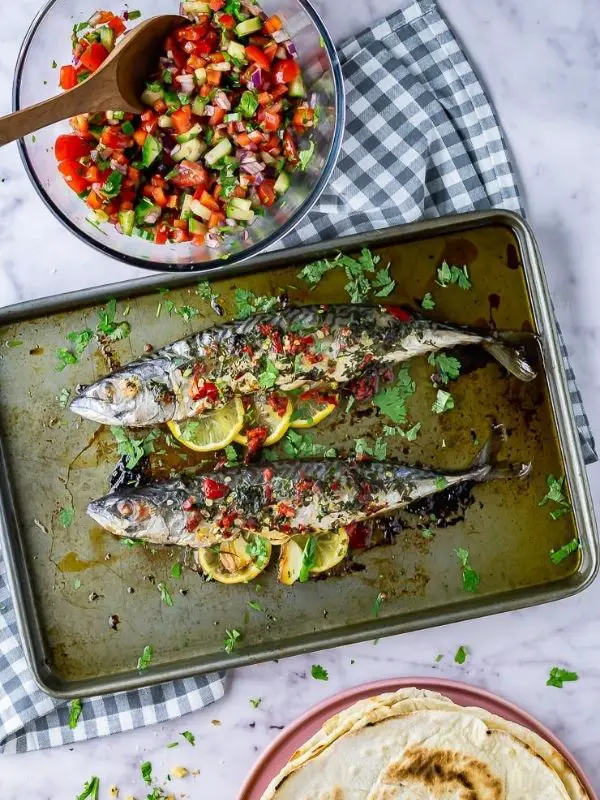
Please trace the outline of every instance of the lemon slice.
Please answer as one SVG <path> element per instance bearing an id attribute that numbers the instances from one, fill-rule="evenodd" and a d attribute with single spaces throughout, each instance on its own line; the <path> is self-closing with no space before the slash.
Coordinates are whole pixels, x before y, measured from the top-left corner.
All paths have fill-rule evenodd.
<path id="1" fill-rule="evenodd" d="M 245 423 L 248 428 L 265 427 L 268 431 L 268 435 L 262 446 L 270 446 L 281 440 L 288 429 L 293 411 L 293 405 L 290 399 L 286 395 L 279 392 L 273 392 L 268 395 L 258 395 L 250 399 L 246 412 L 247 418 L 250 422 Z M 235 435 L 235 441 L 248 446 L 248 437 L 242 432 Z"/>
<path id="2" fill-rule="evenodd" d="M 241 399 L 236 397 L 224 406 L 214 411 L 204 413 L 196 417 L 179 422 L 169 421 L 168 426 L 174 437 L 185 446 L 197 452 L 208 452 L 222 449 L 232 442 L 243 426 L 244 420 L 244 407 Z"/>
<path id="3" fill-rule="evenodd" d="M 226 584 L 233 584 L 249 582 L 258 576 L 268 565 L 272 550 L 270 542 L 263 537 L 255 534 L 247 534 L 209 548 L 203 548 L 197 551 L 196 560 L 205 574 L 216 581 Z"/>
<path id="4" fill-rule="evenodd" d="M 302 394 L 296 399 L 294 411 L 291 418 L 290 425 L 291 428 L 305 429 L 310 428 L 318 424 L 332 413 L 337 407 L 339 400 L 339 394 L 317 390 L 312 390 Z"/>
<path id="5" fill-rule="evenodd" d="M 295 536 L 286 543 L 282 545 L 278 567 L 278 580 L 287 586 L 299 581 L 307 580 L 309 575 L 319 574 L 330 570 L 342 561 L 348 552 L 349 538 L 346 530 L 342 528 L 338 531 L 328 532 L 312 536 L 304 534 Z"/>

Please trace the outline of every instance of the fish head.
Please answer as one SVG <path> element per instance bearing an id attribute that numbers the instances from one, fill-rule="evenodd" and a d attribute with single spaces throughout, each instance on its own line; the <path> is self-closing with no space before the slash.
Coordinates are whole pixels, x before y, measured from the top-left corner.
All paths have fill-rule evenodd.
<path id="1" fill-rule="evenodd" d="M 137 371 L 119 371 L 88 386 L 79 387 L 78 394 L 70 403 L 70 410 L 85 418 L 101 424 L 116 426 L 141 426 L 160 423 L 172 418 L 175 400 L 172 394 L 167 388 L 164 382 L 146 378 Z"/>
<path id="2" fill-rule="evenodd" d="M 124 495 L 120 494 L 108 495 L 89 504 L 87 510 L 88 515 L 102 527 L 115 535 L 138 539 L 162 542 L 168 537 L 168 531 L 162 512 L 161 505 L 146 494 L 134 490 Z"/>

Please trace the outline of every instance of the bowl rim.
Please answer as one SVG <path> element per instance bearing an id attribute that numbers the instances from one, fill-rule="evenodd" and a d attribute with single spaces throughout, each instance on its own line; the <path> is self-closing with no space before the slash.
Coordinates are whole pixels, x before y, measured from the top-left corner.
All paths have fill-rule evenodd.
<path id="1" fill-rule="evenodd" d="M 209 270 L 227 264 L 241 263 L 262 253 L 295 229 L 313 207 L 329 182 L 338 159 L 344 135 L 346 114 L 345 89 L 342 71 L 336 47 L 324 22 L 308 0 L 296 0 L 311 19 L 320 35 L 329 60 L 335 90 L 336 122 L 325 166 L 311 193 L 285 224 L 276 231 L 241 253 L 235 253 L 223 258 L 185 264 L 162 263 L 125 254 L 94 239 L 72 221 L 53 200 L 45 190 L 34 169 L 23 139 L 18 140 L 17 145 L 20 157 L 26 172 L 36 192 L 56 218 L 80 240 L 105 255 L 129 265 L 153 271 L 182 273 Z M 18 54 L 12 86 L 12 104 L 13 112 L 21 110 L 20 94 L 24 67 L 34 36 L 47 14 L 59 0 L 47 0 L 34 18 L 26 32 Z"/>

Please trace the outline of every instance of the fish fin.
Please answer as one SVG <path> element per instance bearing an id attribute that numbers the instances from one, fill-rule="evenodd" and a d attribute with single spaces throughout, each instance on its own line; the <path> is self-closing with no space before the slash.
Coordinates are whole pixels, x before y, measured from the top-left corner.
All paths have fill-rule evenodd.
<path id="1" fill-rule="evenodd" d="M 475 480 L 490 480 L 512 478 L 525 478 L 530 472 L 532 467 L 531 463 L 522 463 L 514 465 L 496 461 L 499 452 L 503 443 L 507 437 L 504 425 L 498 424 L 492 427 L 492 434 L 483 446 L 473 461 L 472 468 Z"/>
<path id="2" fill-rule="evenodd" d="M 517 346 L 509 344 L 507 340 L 510 338 L 510 334 L 504 336 L 497 334 L 492 337 L 482 342 L 483 347 L 503 366 L 512 374 L 521 380 L 527 382 L 531 382 L 537 376 L 536 372 L 526 359 L 523 349 Z"/>

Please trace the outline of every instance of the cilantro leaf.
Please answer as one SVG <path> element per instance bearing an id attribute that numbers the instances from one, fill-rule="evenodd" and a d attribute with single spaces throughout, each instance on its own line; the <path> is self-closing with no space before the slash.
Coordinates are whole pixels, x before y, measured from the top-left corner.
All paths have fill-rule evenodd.
<path id="1" fill-rule="evenodd" d="M 183 737 L 193 746 L 195 746 L 195 737 L 188 729 L 180 734 Z"/>
<path id="2" fill-rule="evenodd" d="M 60 407 L 64 409 L 68 404 L 70 396 L 70 392 L 67 388 L 63 388 L 59 395 L 59 403 Z"/>
<path id="3" fill-rule="evenodd" d="M 372 613 L 373 617 L 378 617 L 382 604 L 386 597 L 385 593 L 379 592 L 373 604 Z"/>
<path id="4" fill-rule="evenodd" d="M 368 456 L 378 460 L 385 460 L 387 453 L 387 442 L 382 438 L 377 438 L 372 448 L 365 439 L 359 439 L 355 440 L 355 452 L 357 457 Z"/>
<path id="5" fill-rule="evenodd" d="M 82 711 L 82 704 L 80 699 L 73 699 L 69 704 L 69 729 L 75 729 Z"/>
<path id="6" fill-rule="evenodd" d="M 100 783 L 100 778 L 93 776 L 84 784 L 84 788 L 82 793 L 77 796 L 76 800 L 98 800 L 98 795 Z"/>
<path id="7" fill-rule="evenodd" d="M 460 664 L 460 665 L 464 664 L 468 656 L 469 652 L 466 646 L 460 645 L 457 650 L 454 659 L 455 663 Z"/>
<path id="8" fill-rule="evenodd" d="M 148 455 L 154 451 L 154 442 L 160 435 L 160 431 L 156 429 L 152 431 L 141 440 L 129 438 L 122 427 L 111 426 L 111 431 L 116 441 L 118 454 L 126 458 L 126 467 L 131 470 L 138 464 L 143 457 Z"/>
<path id="9" fill-rule="evenodd" d="M 432 406 L 431 410 L 435 413 L 440 414 L 446 411 L 453 409 L 455 405 L 453 396 L 448 392 L 438 389 L 436 399 Z"/>
<path id="10" fill-rule="evenodd" d="M 390 267 L 389 263 L 388 266 L 377 271 L 376 275 L 372 282 L 372 287 L 379 290 L 375 292 L 375 297 L 386 297 L 394 290 L 396 283 L 391 277 L 389 273 Z"/>
<path id="11" fill-rule="evenodd" d="M 293 429 L 289 429 L 283 441 L 283 449 L 286 454 L 292 458 L 297 458 L 317 456 L 323 456 L 327 458 L 333 458 L 337 455 L 337 451 L 333 448 L 314 443 L 311 435 L 307 434 L 302 434 Z"/>
<path id="12" fill-rule="evenodd" d="M 227 466 L 233 466 L 239 463 L 239 456 L 237 451 L 233 445 L 229 445 L 225 447 L 225 453 L 227 460 Z"/>
<path id="13" fill-rule="evenodd" d="M 311 140 L 308 148 L 304 150 L 300 150 L 298 154 L 299 160 L 299 169 L 305 172 L 314 156 L 315 150 L 315 143 Z"/>
<path id="14" fill-rule="evenodd" d="M 181 578 L 182 572 L 182 566 L 180 562 L 175 562 L 172 566 L 170 573 L 173 578 L 177 579 Z"/>
<path id="15" fill-rule="evenodd" d="M 312 665 L 311 670 L 311 675 L 314 679 L 318 680 L 327 681 L 329 676 L 327 671 L 323 666 L 316 664 L 318 665 Z"/>
<path id="16" fill-rule="evenodd" d="M 580 545 L 578 538 L 573 538 L 573 539 L 558 549 L 550 551 L 550 558 L 555 565 L 558 565 L 570 555 L 579 549 Z"/>
<path id="17" fill-rule="evenodd" d="M 421 304 L 422 309 L 427 310 L 433 310 L 436 304 L 431 293 L 427 292 L 422 299 Z"/>
<path id="18" fill-rule="evenodd" d="M 152 765 L 150 761 L 145 761 L 140 765 L 140 769 L 143 780 L 149 785 L 152 781 Z"/>
<path id="19" fill-rule="evenodd" d="M 279 370 L 273 361 L 269 359 L 266 359 L 266 368 L 259 374 L 258 379 L 259 385 L 264 389 L 272 388 L 276 384 L 279 374 Z"/>
<path id="20" fill-rule="evenodd" d="M 571 510 L 571 506 L 563 490 L 565 485 L 565 476 L 559 479 L 551 474 L 547 476 L 548 492 L 537 505 L 542 506 L 550 501 L 556 503 L 558 507 L 554 508 L 549 512 L 552 519 L 556 521 Z"/>
<path id="21" fill-rule="evenodd" d="M 468 550 L 464 548 L 456 548 L 455 553 L 462 567 L 463 587 L 465 592 L 475 593 L 480 583 L 481 578 L 478 572 L 470 566 L 470 555 Z"/>
<path id="22" fill-rule="evenodd" d="M 234 294 L 234 298 L 236 306 L 236 315 L 238 319 L 245 319 L 259 312 L 266 313 L 271 311 L 277 306 L 278 302 L 277 297 L 258 296 L 252 291 L 241 288 L 237 288 Z"/>
<path id="23" fill-rule="evenodd" d="M 58 516 L 59 521 L 62 527 L 66 529 L 70 527 L 74 520 L 75 512 L 73 506 L 69 506 L 60 509 Z"/>
<path id="24" fill-rule="evenodd" d="M 173 602 L 172 597 L 167 586 L 164 582 L 158 582 L 157 588 L 160 593 L 162 601 L 169 607 L 173 607 Z"/>
<path id="25" fill-rule="evenodd" d="M 461 367 L 460 361 L 456 358 L 448 355 L 443 352 L 438 353 L 430 353 L 428 360 L 429 364 L 437 368 L 437 376 L 442 384 L 447 384 L 450 380 L 455 379 L 459 376 Z"/>
<path id="26" fill-rule="evenodd" d="M 467 290 L 471 288 L 471 283 L 469 277 L 467 265 L 460 267 L 450 266 L 445 260 L 437 271 L 437 283 L 444 288 L 451 284 L 457 284 L 459 288 Z"/>
<path id="27" fill-rule="evenodd" d="M 151 663 L 153 656 L 153 650 L 152 645 L 146 645 L 143 650 L 142 655 L 138 658 L 137 669 L 140 671 L 145 671 Z"/>
<path id="28" fill-rule="evenodd" d="M 317 539 L 313 536 L 309 536 L 305 545 L 302 555 L 302 562 L 299 577 L 299 582 L 308 582 L 310 571 L 316 564 L 317 550 Z"/>
<path id="29" fill-rule="evenodd" d="M 410 376 L 410 372 L 408 367 L 404 366 L 399 371 L 397 376 L 395 386 L 381 390 L 373 396 L 373 404 L 384 414 L 397 424 L 404 424 L 407 419 L 406 400 L 416 392 L 416 385 Z"/>
<path id="30" fill-rule="evenodd" d="M 563 689 L 564 682 L 573 682 L 579 680 L 579 675 L 575 672 L 569 671 L 555 666 L 550 671 L 549 677 L 545 685 Z"/>
<path id="31" fill-rule="evenodd" d="M 448 482 L 446 478 L 443 476 L 438 476 L 435 480 L 435 486 L 438 491 L 442 491 L 443 490 L 448 486 Z"/>
<path id="32" fill-rule="evenodd" d="M 226 636 L 224 640 L 224 649 L 227 654 L 231 654 L 237 646 L 238 640 L 242 639 L 242 634 L 236 629 L 225 629 Z"/>
<path id="33" fill-rule="evenodd" d="M 305 266 L 297 276 L 299 278 L 308 283 L 311 289 L 316 287 L 324 275 L 338 266 L 337 262 L 330 260 L 324 259 L 312 263 Z"/>
<path id="34" fill-rule="evenodd" d="M 264 537 L 255 534 L 246 545 L 246 552 L 251 557 L 258 567 L 260 567 L 264 565 L 268 559 L 269 553 L 267 541 Z"/>
<path id="35" fill-rule="evenodd" d="M 262 701 L 262 698 L 250 698 L 249 701 L 253 708 L 256 709 L 258 708 Z"/>

